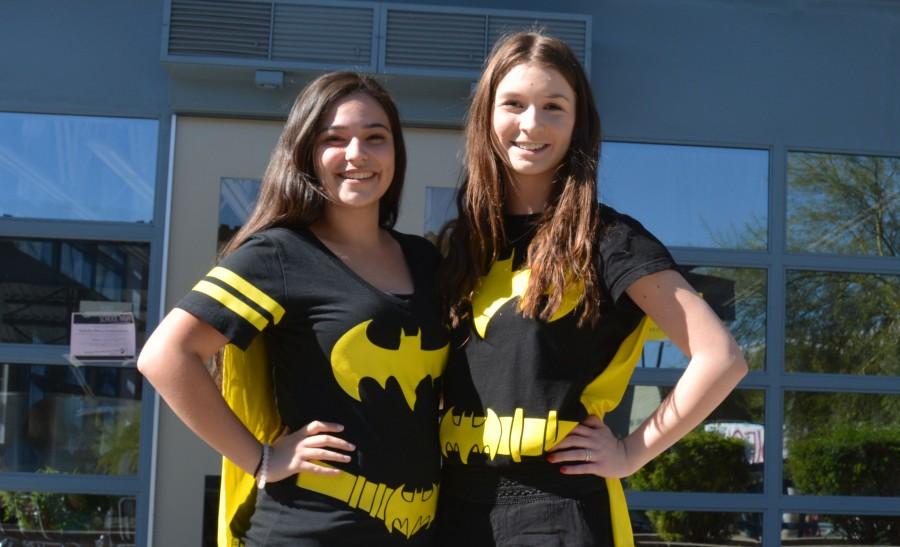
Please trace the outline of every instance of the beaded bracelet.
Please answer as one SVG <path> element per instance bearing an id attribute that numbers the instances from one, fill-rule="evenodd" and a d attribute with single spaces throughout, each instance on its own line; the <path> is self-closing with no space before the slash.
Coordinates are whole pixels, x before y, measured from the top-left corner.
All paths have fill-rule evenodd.
<path id="1" fill-rule="evenodd" d="M 257 477 L 257 489 L 264 489 L 267 481 L 268 469 L 270 454 L 270 446 L 267 444 L 263 444 L 261 463 L 259 473 Z"/>

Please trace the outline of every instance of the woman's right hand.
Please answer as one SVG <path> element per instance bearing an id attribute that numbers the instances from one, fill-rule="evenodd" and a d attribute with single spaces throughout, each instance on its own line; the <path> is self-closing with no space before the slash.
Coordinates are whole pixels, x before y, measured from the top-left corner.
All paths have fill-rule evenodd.
<path id="1" fill-rule="evenodd" d="M 345 463 L 351 461 L 351 456 L 343 452 L 339 452 L 334 449 L 353 453 L 356 446 L 331 434 L 343 431 L 344 427 L 340 424 L 317 421 L 313 421 L 296 431 L 282 435 L 271 446 L 266 482 L 276 482 L 295 474 L 304 473 L 313 473 L 327 475 L 335 475 L 339 473 L 338 469 L 320 464 L 320 462 L 340 462 Z"/>

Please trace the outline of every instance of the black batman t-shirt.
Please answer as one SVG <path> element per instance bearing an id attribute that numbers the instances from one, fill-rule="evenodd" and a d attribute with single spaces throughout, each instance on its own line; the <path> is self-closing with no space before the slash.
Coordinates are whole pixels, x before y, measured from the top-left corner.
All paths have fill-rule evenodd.
<path id="1" fill-rule="evenodd" d="M 252 536 L 260 537 L 260 526 L 267 528 L 262 535 L 298 545 L 363 544 L 425 546 L 429 541 L 441 461 L 436 428 L 439 379 L 447 362 L 448 337 L 434 300 L 433 276 L 440 257 L 431 244 L 420 237 L 391 232 L 402 248 L 415 287 L 412 295 L 393 295 L 382 292 L 354 273 L 307 229 L 274 228 L 256 234 L 209 272 L 177 305 L 212 325 L 242 350 L 262 333 L 269 358 L 278 409 L 282 422 L 293 431 L 314 420 L 341 423 L 345 428 L 338 436 L 356 445 L 350 464 L 331 464 L 343 471 L 339 478 L 304 473 L 267 486 L 257 501 Z"/>
<path id="2" fill-rule="evenodd" d="M 624 291 L 640 277 L 676 266 L 667 249 L 637 221 L 606 206 L 601 206 L 601 225 L 596 247 L 596 263 L 602 298 L 598 324 L 577 327 L 583 286 L 574 283 L 566 288 L 562 305 L 549 321 L 524 318 L 517 307 L 528 282 L 527 249 L 537 227 L 538 215 L 505 217 L 508 245 L 481 279 L 472 300 L 472 320 L 463 336 L 462 350 L 453 352 L 444 377 L 444 413 L 441 424 L 441 447 L 446 466 L 454 470 L 500 468 L 559 477 L 561 482 L 577 483 L 593 480 L 602 489 L 596 478 L 562 476 L 546 460 L 546 454 L 590 413 L 602 416 L 616 406 L 621 399 L 649 329 L 649 321 Z"/>

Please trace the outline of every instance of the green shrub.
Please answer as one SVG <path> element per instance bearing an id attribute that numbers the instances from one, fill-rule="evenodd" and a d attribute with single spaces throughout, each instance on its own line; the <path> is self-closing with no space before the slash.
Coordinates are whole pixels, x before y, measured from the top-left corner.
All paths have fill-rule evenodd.
<path id="1" fill-rule="evenodd" d="M 16 523 L 20 530 L 29 531 L 97 530 L 102 526 L 104 517 L 110 507 L 108 499 L 104 496 L 39 492 L 2 491 L 0 495 L 4 522 Z M 57 470 L 48 467 L 38 470 L 39 473 L 58 474 Z"/>
<path id="2" fill-rule="evenodd" d="M 740 439 L 725 437 L 721 434 L 697 430 L 689 434 L 630 478 L 630 486 L 639 490 L 674 492 L 747 492 L 753 481 L 746 459 L 747 443 Z M 659 536 L 667 541 L 719 541 L 727 539 L 735 534 L 741 517 L 739 513 L 716 512 L 648 511 L 648 516 L 653 523 Z"/>
<path id="3" fill-rule="evenodd" d="M 900 491 L 900 426 L 874 427 L 845 425 L 832 430 L 826 435 L 816 434 L 788 441 L 787 445 L 789 457 L 786 465 L 798 493 L 812 495 L 840 495 L 897 496 Z M 895 517 L 880 518 L 876 516 L 861 518 L 845 515 L 822 515 L 849 539 L 869 544 L 900 544 L 900 520 Z"/>
<path id="4" fill-rule="evenodd" d="M 102 426 L 102 438 L 107 439 L 106 450 L 97 458 L 96 473 L 111 475 L 126 474 L 137 474 L 138 470 L 140 434 L 141 423 L 140 419 L 141 405 L 134 405 L 123 415 L 123 419 L 119 419 L 112 423 Z"/>

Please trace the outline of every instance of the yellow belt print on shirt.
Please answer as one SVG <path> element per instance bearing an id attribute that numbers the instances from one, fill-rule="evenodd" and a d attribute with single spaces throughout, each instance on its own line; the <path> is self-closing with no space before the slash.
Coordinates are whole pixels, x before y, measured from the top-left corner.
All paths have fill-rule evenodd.
<path id="1" fill-rule="evenodd" d="M 388 532 L 400 531 L 407 539 L 417 532 L 430 526 L 435 517 L 439 488 L 437 484 L 426 490 L 414 491 L 406 490 L 404 484 L 394 489 L 382 483 L 373 483 L 364 477 L 340 470 L 337 476 L 312 474 L 298 474 L 296 484 L 301 487 L 342 501 L 352 508 L 368 512 L 370 516 L 384 521 Z M 316 463 L 327 466 L 321 462 Z"/>
<path id="2" fill-rule="evenodd" d="M 385 484 L 372 482 L 363 477 L 342 470 L 337 476 L 299 474 L 297 480 L 297 486 L 343 501 L 351 508 L 368 512 L 372 517 L 382 520 L 389 532 L 399 532 L 408 538 L 431 525 L 434 520 L 438 496 L 438 485 L 419 491 L 407 490 L 404 485 L 393 488 Z M 268 369 L 265 345 L 261 337 L 257 337 L 245 352 L 230 344 L 225 347 L 223 358 L 223 396 L 235 413 L 260 442 L 272 443 L 279 435 L 283 426 L 274 404 L 273 388 Z M 231 524 L 239 508 L 252 494 L 255 487 L 254 478 L 229 460 L 223 458 L 218 521 L 218 545 L 232 547 L 242 545 L 241 540 L 233 535 Z"/>
<path id="3" fill-rule="evenodd" d="M 442 454 L 457 452 L 464 464 L 471 452 L 484 453 L 492 460 L 498 455 L 508 455 L 515 461 L 521 461 L 521 456 L 539 456 L 550 450 L 576 426 L 576 422 L 557 419 L 556 411 L 549 411 L 546 418 L 525 417 L 523 409 L 516 408 L 512 417 L 499 416 L 490 408 L 486 409 L 484 417 L 468 414 L 454 415 L 452 408 L 443 415 L 440 431 Z M 641 353 L 644 343 L 648 339 L 653 327 L 653 321 L 645 316 L 635 329 L 622 343 L 607 368 L 583 390 L 580 400 L 587 412 L 602 418 L 619 404 Z M 634 547 L 634 540 L 625 495 L 619 478 L 605 478 L 609 498 L 614 541 L 615 547 Z"/>
<path id="4" fill-rule="evenodd" d="M 498 455 L 510 456 L 515 462 L 521 461 L 522 456 L 538 456 L 551 449 L 579 424 L 573 421 L 558 421 L 556 411 L 550 411 L 546 419 L 540 418 L 525 417 L 523 409 L 518 408 L 512 417 L 500 417 L 491 409 L 487 409 L 486 416 L 475 416 L 471 414 L 454 415 L 454 408 L 449 408 L 440 424 L 440 434 L 443 456 L 445 457 L 451 452 L 458 452 L 462 461 L 466 465 L 470 453 L 483 453 L 493 460 Z"/>

